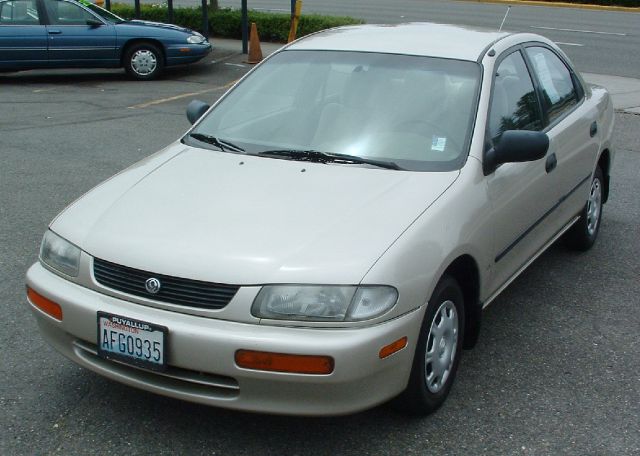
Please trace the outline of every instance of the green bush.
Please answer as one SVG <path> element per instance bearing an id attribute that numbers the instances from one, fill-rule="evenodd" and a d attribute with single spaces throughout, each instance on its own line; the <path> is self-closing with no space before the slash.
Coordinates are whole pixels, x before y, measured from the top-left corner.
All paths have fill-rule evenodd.
<path id="1" fill-rule="evenodd" d="M 249 10 L 248 14 L 249 22 L 256 22 L 261 41 L 287 42 L 290 25 L 290 15 Z M 241 25 L 241 14 L 240 10 L 224 8 L 209 12 L 209 27 L 211 35 L 222 37 L 240 39 L 242 34 Z M 297 32 L 297 38 L 324 29 L 345 25 L 360 24 L 365 22 L 349 17 L 327 16 L 312 14 L 307 15 L 303 14 L 300 19 Z M 180 7 L 174 9 L 174 23 L 198 31 L 202 31 L 202 11 L 200 7 L 194 8 Z M 141 7 L 140 19 L 159 22 L 168 22 L 168 10 L 165 6 L 143 5 Z M 135 14 L 134 6 L 117 3 L 112 5 L 111 11 L 116 14 L 127 19 L 133 18 Z"/>

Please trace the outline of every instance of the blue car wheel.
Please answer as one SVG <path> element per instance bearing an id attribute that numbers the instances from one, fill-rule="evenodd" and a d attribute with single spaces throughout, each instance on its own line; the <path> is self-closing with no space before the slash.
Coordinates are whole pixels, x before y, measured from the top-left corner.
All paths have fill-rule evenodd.
<path id="1" fill-rule="evenodd" d="M 149 80 L 157 78 L 162 72 L 164 67 L 164 57 L 162 53 L 155 44 L 147 43 L 138 43 L 128 48 L 125 54 L 124 61 L 124 65 L 127 72 L 131 77 L 140 80 Z"/>

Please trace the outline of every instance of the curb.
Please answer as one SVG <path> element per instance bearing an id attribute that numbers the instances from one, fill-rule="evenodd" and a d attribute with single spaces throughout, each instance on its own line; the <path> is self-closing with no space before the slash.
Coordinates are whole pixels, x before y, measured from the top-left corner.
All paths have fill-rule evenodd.
<path id="1" fill-rule="evenodd" d="M 625 12 L 640 13 L 640 7 L 638 8 L 618 6 L 613 6 L 589 4 L 572 3 L 564 2 L 553 2 L 541 0 L 538 1 L 534 0 L 455 0 L 460 1 L 480 3 L 488 3 L 533 6 L 543 6 L 565 8 L 587 9 L 592 10 L 612 11 Z"/>

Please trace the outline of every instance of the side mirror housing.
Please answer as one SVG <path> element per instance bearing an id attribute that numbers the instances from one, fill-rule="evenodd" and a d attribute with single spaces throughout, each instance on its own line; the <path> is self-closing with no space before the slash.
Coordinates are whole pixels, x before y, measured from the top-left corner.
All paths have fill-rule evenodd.
<path id="1" fill-rule="evenodd" d="M 546 155 L 549 145 L 549 139 L 546 133 L 536 131 L 516 130 L 509 130 L 503 132 L 499 142 L 485 153 L 483 161 L 483 169 L 485 176 L 493 173 L 499 165 L 506 163 L 535 161 L 541 159 Z"/>
<path id="2" fill-rule="evenodd" d="M 98 27 L 104 25 L 102 22 L 96 19 L 87 19 L 86 21 L 86 25 L 93 27 Z"/>
<path id="3" fill-rule="evenodd" d="M 187 105 L 186 115 L 190 123 L 194 124 L 209 108 L 211 106 L 199 100 L 193 100 Z"/>

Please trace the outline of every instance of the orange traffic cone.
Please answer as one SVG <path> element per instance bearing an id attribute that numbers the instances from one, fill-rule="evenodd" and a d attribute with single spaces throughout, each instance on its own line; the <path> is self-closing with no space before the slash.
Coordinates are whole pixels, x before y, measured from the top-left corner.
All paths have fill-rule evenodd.
<path id="1" fill-rule="evenodd" d="M 256 23 L 252 21 L 251 25 L 249 45 L 249 51 L 247 63 L 256 64 L 263 60 L 263 55 L 261 50 L 257 27 Z"/>

